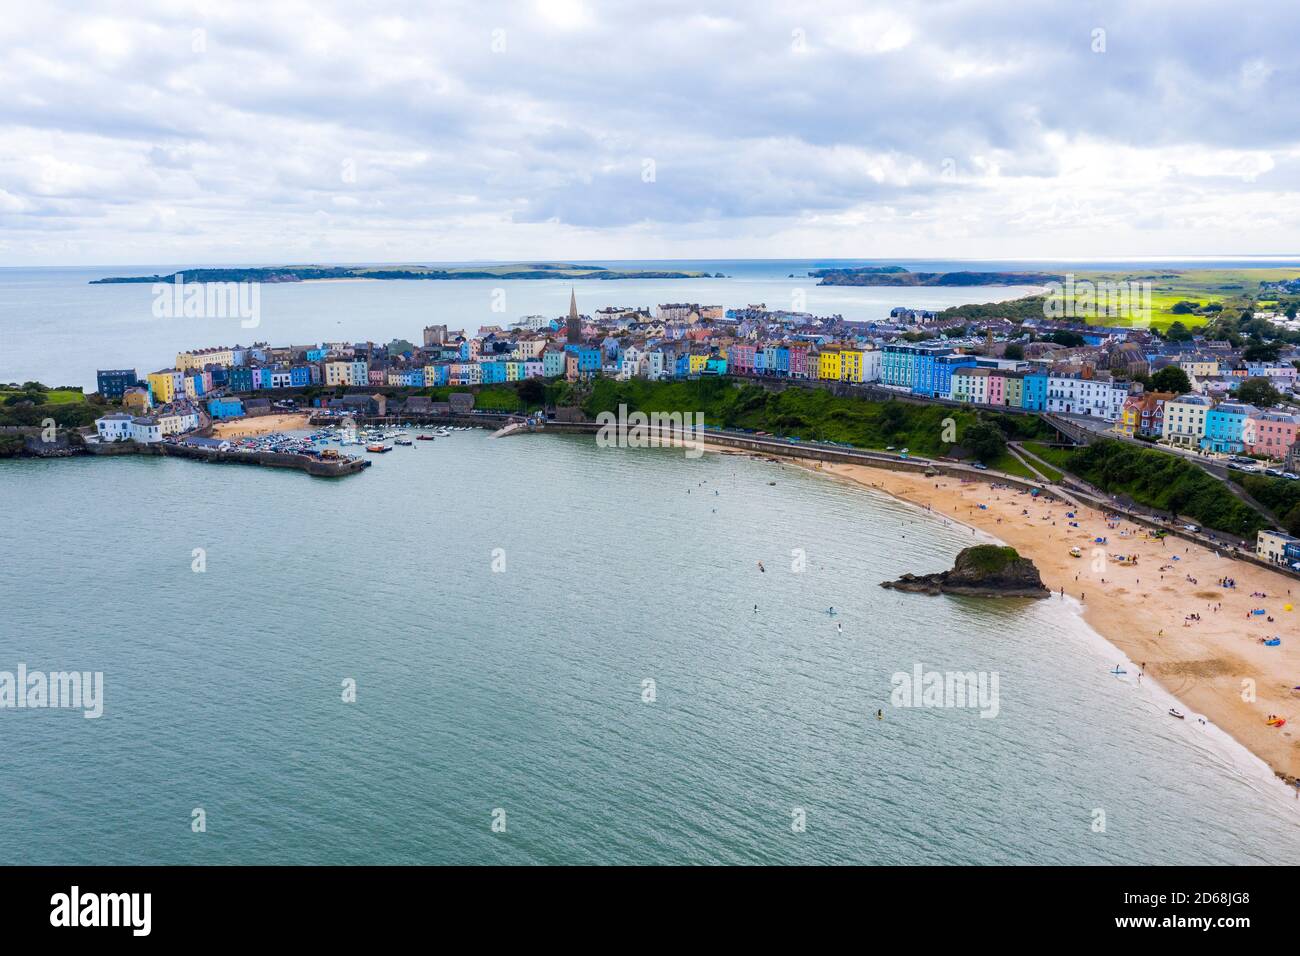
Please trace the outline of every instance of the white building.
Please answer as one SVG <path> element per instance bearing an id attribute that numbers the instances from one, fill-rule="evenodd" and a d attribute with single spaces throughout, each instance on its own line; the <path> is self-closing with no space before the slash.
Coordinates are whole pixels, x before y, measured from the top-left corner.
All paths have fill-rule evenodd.
<path id="1" fill-rule="evenodd" d="M 132 416 L 124 413 L 114 413 L 95 420 L 96 431 L 100 440 L 105 442 L 128 440 L 132 438 Z"/>
<path id="2" fill-rule="evenodd" d="M 1205 435 L 1206 415 L 1214 406 L 1214 401 L 1206 396 L 1188 393 L 1165 403 L 1162 430 L 1162 439 L 1172 444 L 1198 448 L 1201 440 Z"/>
<path id="3" fill-rule="evenodd" d="M 881 376 L 882 358 L 882 352 L 874 348 L 862 350 L 862 362 L 863 382 L 878 382 Z"/>
<path id="4" fill-rule="evenodd" d="M 1050 413 L 1098 417 L 1108 421 L 1118 421 L 1128 392 L 1127 386 L 1113 381 L 1108 377 L 1085 378 L 1076 373 L 1058 375 L 1049 373 L 1048 381 L 1046 411 Z"/>
<path id="5" fill-rule="evenodd" d="M 1286 554 L 1286 546 L 1300 543 L 1295 537 L 1281 532 L 1263 530 L 1258 532 L 1256 553 L 1258 557 L 1271 563 L 1285 566 L 1291 563 Z"/>
<path id="6" fill-rule="evenodd" d="M 145 444 L 161 442 L 162 435 L 160 422 L 151 417 L 136 417 L 131 420 L 131 437 L 134 441 Z"/>

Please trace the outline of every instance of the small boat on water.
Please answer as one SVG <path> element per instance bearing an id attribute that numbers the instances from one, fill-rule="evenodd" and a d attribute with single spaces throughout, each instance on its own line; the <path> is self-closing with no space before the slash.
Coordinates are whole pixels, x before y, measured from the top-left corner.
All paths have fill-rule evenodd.
<path id="1" fill-rule="evenodd" d="M 1180 712 L 1173 708 L 1170 708 L 1168 712 L 1170 716 L 1175 718 L 1181 720 L 1185 719 L 1185 716 Z"/>
<path id="2" fill-rule="evenodd" d="M 1118 666 L 1111 669 L 1109 673 L 1118 676 L 1127 674 L 1127 671 Z"/>
<path id="3" fill-rule="evenodd" d="M 398 438 L 395 442 L 396 445 L 403 446 L 412 446 L 413 442 L 409 439 L 405 438 Z"/>
<path id="4" fill-rule="evenodd" d="M 381 443 L 375 442 L 366 445 L 366 451 L 372 453 L 383 453 L 391 451 L 391 447 Z"/>
<path id="5" fill-rule="evenodd" d="M 423 441 L 431 441 L 435 440 L 435 436 L 431 435 L 424 434 L 416 435 L 416 440 Z"/>

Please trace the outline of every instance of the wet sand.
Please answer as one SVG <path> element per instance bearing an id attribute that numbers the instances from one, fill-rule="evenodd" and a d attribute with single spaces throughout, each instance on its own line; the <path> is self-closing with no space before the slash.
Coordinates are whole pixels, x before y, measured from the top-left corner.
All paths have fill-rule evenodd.
<path id="1" fill-rule="evenodd" d="M 213 427 L 213 436 L 219 438 L 246 437 L 295 430 L 303 430 L 309 428 L 309 413 L 300 413 L 274 414 L 217 423 Z"/>
<path id="2" fill-rule="evenodd" d="M 1300 691 L 1293 690 L 1300 682 L 1300 581 L 1178 538 L 1152 539 L 1144 527 L 1123 520 L 1111 528 L 1102 512 L 995 486 L 997 479 L 966 481 L 845 464 L 794 460 L 810 470 L 880 490 L 1000 540 L 1034 561 L 1056 601 L 1060 592 L 1082 601 L 1085 621 L 1131 660 L 1129 680 L 1145 665 L 1143 681 L 1153 680 L 1179 700 L 1188 721 L 1200 716 L 1224 730 L 1288 781 L 1300 776 Z M 1271 713 L 1288 718 L 1286 726 L 1277 729 L 1265 723 Z M 1137 555 L 1137 565 L 1118 564 L 1114 555 Z M 1260 638 L 1281 636 L 1281 647 L 1263 646 Z M 1220 586 L 1224 577 L 1236 580 L 1233 589 Z M 1078 559 L 1068 553 L 1076 545 L 1083 553 Z M 1255 608 L 1265 608 L 1266 615 L 1249 614 Z M 1295 601 L 1297 611 L 1284 610 Z M 714 446 L 714 451 L 739 452 Z"/>

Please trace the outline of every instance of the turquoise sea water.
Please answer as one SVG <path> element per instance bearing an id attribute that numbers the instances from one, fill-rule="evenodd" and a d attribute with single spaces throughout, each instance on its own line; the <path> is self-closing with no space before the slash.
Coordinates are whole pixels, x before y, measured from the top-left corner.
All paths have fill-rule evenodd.
<path id="1" fill-rule="evenodd" d="M 538 435 L 492 440 L 477 431 L 393 451 L 360 476 L 334 481 L 287 472 L 159 458 L 0 462 L 4 525 L 0 557 L 0 669 L 103 671 L 105 716 L 91 721 L 72 711 L 0 710 L 0 863 L 1289 863 L 1300 849 L 1300 809 L 1259 763 L 1212 729 L 1168 719 L 1158 693 L 1110 677 L 1116 658 L 1067 603 L 933 598 L 881 590 L 881 579 L 944 568 L 973 535 L 886 497 L 784 465 L 663 450 L 599 449 L 590 438 Z M 997 673 L 1000 714 L 987 720 L 971 709 L 891 708 L 891 674 L 925 669 Z M 191 812 L 204 808 L 208 832 L 191 832 Z M 792 572 L 792 549 L 807 552 L 807 571 Z M 356 680 L 356 702 L 342 701 L 343 680 Z M 195 548 L 205 549 L 206 571 L 192 571 Z M 496 809 L 505 810 L 506 832 L 492 832 Z M 807 814 L 804 833 L 791 829 L 796 809 Z M 655 681 L 656 700 L 643 701 L 643 681 Z"/>

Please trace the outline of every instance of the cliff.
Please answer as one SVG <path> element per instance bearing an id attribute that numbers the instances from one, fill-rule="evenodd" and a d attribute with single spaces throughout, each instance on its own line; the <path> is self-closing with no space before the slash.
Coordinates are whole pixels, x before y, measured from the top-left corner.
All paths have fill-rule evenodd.
<path id="1" fill-rule="evenodd" d="M 1030 559 L 1022 558 L 1013 548 L 990 545 L 981 545 L 964 549 L 957 557 L 952 570 L 933 574 L 921 575 L 906 574 L 896 581 L 881 583 L 882 587 L 916 593 L 1042 598 L 1049 596 L 1050 592 L 1043 584 L 1037 568 Z"/>

